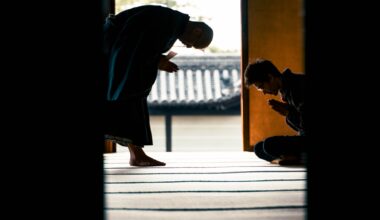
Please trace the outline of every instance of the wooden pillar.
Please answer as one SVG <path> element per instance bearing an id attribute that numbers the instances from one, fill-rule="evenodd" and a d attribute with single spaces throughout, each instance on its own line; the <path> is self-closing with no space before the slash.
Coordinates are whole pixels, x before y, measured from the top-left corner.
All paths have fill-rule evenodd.
<path id="1" fill-rule="evenodd" d="M 166 143 L 166 152 L 171 152 L 172 150 L 172 115 L 170 114 L 165 114 L 165 127 Z"/>
<path id="2" fill-rule="evenodd" d="M 105 143 L 104 153 L 115 153 L 116 151 L 116 143 L 112 142 L 113 141 L 106 140 Z"/>
<path id="3" fill-rule="evenodd" d="M 285 68 L 289 68 L 294 72 L 304 72 L 303 19 L 303 0 L 242 0 L 242 37 L 243 41 L 242 60 L 242 72 L 244 72 L 246 66 L 257 58 L 263 58 L 271 60 L 282 72 Z M 253 88 L 248 91 L 243 89 L 242 93 L 243 95 L 243 116 L 244 140 L 250 140 L 244 143 L 244 150 L 252 150 L 253 145 L 267 137 L 277 135 L 294 135 L 297 133 L 287 126 L 284 117 L 275 112 L 268 106 L 267 101 L 275 96 L 265 95 Z"/>
<path id="4" fill-rule="evenodd" d="M 242 24 L 241 31 L 242 29 L 241 39 L 242 43 L 241 44 L 241 81 L 242 79 L 241 85 L 245 85 L 244 84 L 244 76 L 243 74 L 245 69 L 248 64 L 248 60 L 249 56 L 248 51 L 248 10 L 248 0 L 241 0 L 241 18 Z M 250 131 L 249 120 L 250 122 L 249 115 L 250 117 L 249 110 L 249 90 L 243 86 L 242 86 L 241 91 L 241 107 L 243 138 L 243 151 L 251 151 L 253 150 L 250 145 Z"/>

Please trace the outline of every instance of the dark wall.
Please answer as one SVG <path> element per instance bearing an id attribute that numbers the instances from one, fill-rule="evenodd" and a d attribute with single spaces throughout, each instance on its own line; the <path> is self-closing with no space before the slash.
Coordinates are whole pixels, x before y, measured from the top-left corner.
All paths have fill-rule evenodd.
<path id="1" fill-rule="evenodd" d="M 377 134 L 369 127 L 378 126 L 376 109 L 372 103 L 377 102 L 378 86 L 377 80 L 373 80 L 378 74 L 377 37 L 374 31 L 378 21 L 376 7 L 369 5 L 367 1 L 358 2 L 305 1 L 305 71 L 311 78 L 309 89 L 310 104 L 308 121 L 311 135 L 308 170 L 308 219 L 342 219 L 346 218 L 363 219 L 370 219 L 374 212 L 374 203 L 367 199 L 374 196 L 378 190 L 378 183 L 375 183 L 373 174 L 376 170 L 376 162 L 373 143 L 377 143 Z"/>
<path id="2" fill-rule="evenodd" d="M 2 180 L 3 210 L 2 214 L 12 219 L 103 219 L 103 189 L 102 156 L 103 144 L 101 119 L 102 103 L 102 72 L 101 51 L 102 0 L 90 0 L 88 1 L 65 1 L 44 3 L 40 2 L 18 2 L 11 5 L 1 5 L 9 13 L 4 18 L 2 43 L 4 44 L 2 67 L 2 114 Z"/>

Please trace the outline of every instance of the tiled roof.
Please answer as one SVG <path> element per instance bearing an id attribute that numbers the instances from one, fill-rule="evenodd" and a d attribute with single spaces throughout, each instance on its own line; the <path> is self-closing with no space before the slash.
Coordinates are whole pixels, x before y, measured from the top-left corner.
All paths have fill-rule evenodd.
<path id="1" fill-rule="evenodd" d="M 190 56 L 174 57 L 173 60 L 180 68 L 177 73 L 170 73 L 163 71 L 159 71 L 157 79 L 148 98 L 149 105 L 151 109 L 167 109 L 165 108 L 176 109 L 182 108 L 191 109 L 200 109 L 223 110 L 240 106 L 240 87 L 241 83 L 240 64 L 240 56 L 202 56 L 198 57 Z"/>

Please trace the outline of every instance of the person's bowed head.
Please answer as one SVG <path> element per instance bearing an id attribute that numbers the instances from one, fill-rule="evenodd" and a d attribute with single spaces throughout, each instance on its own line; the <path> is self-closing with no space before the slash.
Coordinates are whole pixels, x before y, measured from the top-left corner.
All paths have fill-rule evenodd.
<path id="1" fill-rule="evenodd" d="M 213 32 L 212 28 L 205 23 L 204 22 L 190 21 L 189 21 L 186 27 L 184 32 L 179 38 L 180 41 L 188 48 L 194 47 L 193 48 L 202 50 L 208 47 L 212 41 L 213 37 Z"/>

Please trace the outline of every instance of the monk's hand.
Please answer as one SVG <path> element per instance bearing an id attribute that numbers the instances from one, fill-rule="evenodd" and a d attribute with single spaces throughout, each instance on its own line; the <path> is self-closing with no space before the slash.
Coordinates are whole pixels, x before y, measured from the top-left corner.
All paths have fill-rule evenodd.
<path id="1" fill-rule="evenodd" d="M 169 62 L 169 58 L 168 60 L 167 57 L 162 56 L 160 59 L 158 67 L 158 69 L 168 72 L 175 72 L 179 70 L 178 66 L 174 63 L 170 61 Z"/>
<path id="2" fill-rule="evenodd" d="M 268 103 L 271 107 L 274 110 L 280 114 L 284 116 L 287 116 L 289 112 L 289 105 L 286 103 L 278 101 L 274 99 L 270 99 L 268 102 Z"/>

